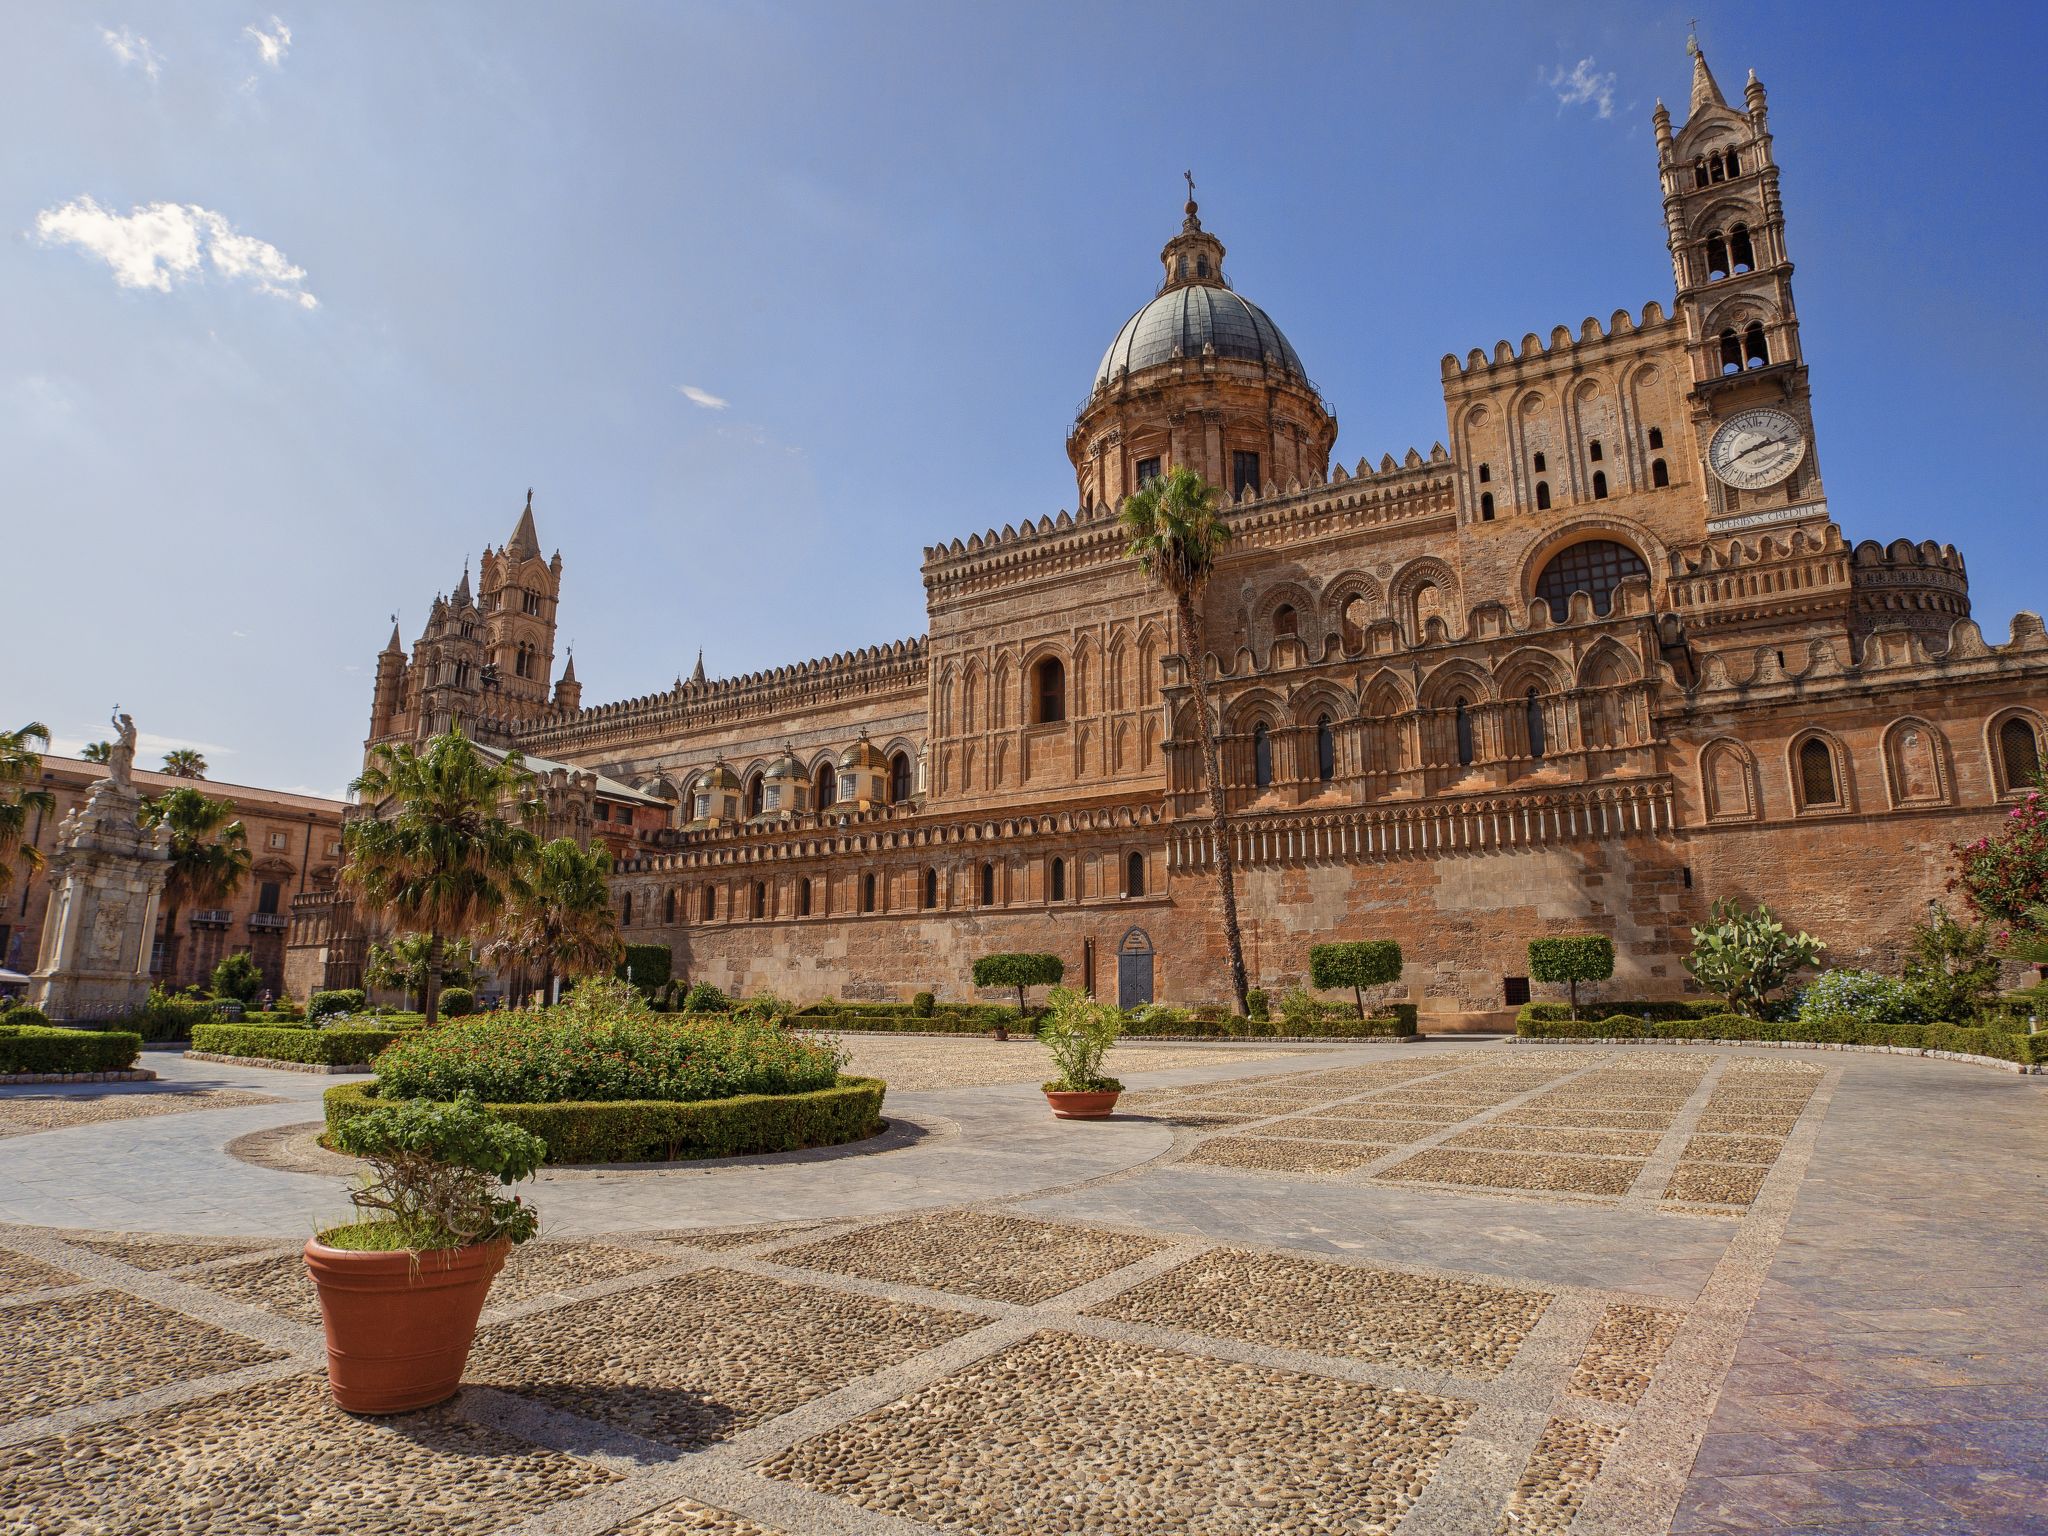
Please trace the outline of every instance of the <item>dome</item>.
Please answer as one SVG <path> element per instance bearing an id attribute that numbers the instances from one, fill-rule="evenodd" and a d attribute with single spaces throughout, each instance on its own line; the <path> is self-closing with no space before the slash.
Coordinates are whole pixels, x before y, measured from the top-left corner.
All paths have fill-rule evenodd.
<path id="1" fill-rule="evenodd" d="M 1210 343 L 1219 357 L 1270 363 L 1306 376 L 1297 353 L 1265 312 L 1229 288 L 1195 283 L 1163 291 L 1126 322 L 1104 355 L 1094 381 L 1097 387 L 1109 381 L 1120 367 L 1136 371 L 1172 360 L 1177 349 L 1185 358 L 1198 359 Z"/>
<path id="2" fill-rule="evenodd" d="M 737 791 L 740 787 L 740 781 L 730 767 L 721 759 L 711 768 L 699 775 L 693 787 L 697 791 L 730 790 Z"/>
<path id="3" fill-rule="evenodd" d="M 869 739 L 865 732 L 855 744 L 843 750 L 838 756 L 837 765 L 842 770 L 868 769 L 878 771 L 886 771 L 888 764 L 886 757 Z"/>

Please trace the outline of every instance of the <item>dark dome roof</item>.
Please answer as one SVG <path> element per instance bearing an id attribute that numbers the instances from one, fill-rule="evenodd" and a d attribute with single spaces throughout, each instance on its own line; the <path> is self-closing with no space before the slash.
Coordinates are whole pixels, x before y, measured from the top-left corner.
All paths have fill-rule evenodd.
<path id="1" fill-rule="evenodd" d="M 1197 283 L 1174 288 L 1154 298 L 1126 322 L 1102 358 L 1094 383 L 1099 385 L 1112 377 L 1120 366 L 1135 371 L 1170 361 L 1177 350 L 1186 358 L 1200 358 L 1205 345 L 1213 342 L 1217 356 L 1272 363 L 1306 376 L 1297 353 L 1264 311 L 1230 289 Z"/>

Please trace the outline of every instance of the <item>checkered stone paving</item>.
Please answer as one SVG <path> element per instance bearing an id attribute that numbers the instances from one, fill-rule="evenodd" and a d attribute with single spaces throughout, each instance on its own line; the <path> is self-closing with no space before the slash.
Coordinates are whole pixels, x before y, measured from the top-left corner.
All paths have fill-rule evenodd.
<path id="1" fill-rule="evenodd" d="M 1327 1141 L 1306 1141 L 1248 1135 L 1221 1135 L 1200 1143 L 1187 1155 L 1186 1162 L 1256 1172 L 1336 1174 L 1367 1165 L 1389 1149 L 1380 1145 Z"/>
<path id="2" fill-rule="evenodd" d="M 0 1248 L 0 1296 L 30 1292 L 78 1284 L 80 1277 L 55 1265 L 27 1255 Z"/>
<path id="3" fill-rule="evenodd" d="M 1422 1152 L 1374 1175 L 1386 1181 L 1417 1181 L 1516 1191 L 1542 1191 L 1594 1196 L 1617 1196 L 1627 1194 L 1643 1164 L 1641 1159 L 1481 1152 L 1437 1148 Z"/>
<path id="4" fill-rule="evenodd" d="M 1569 1530 L 1608 1453 L 1626 1431 L 1617 1426 L 1556 1417 L 1548 1422 L 1496 1527 L 1496 1536 L 1560 1536 Z"/>
<path id="5" fill-rule="evenodd" d="M 69 1294 L 40 1302 L 26 1302 L 0 1310 L 8 1344 L 0 1353 L 0 1425 L 33 1418 L 71 1406 L 130 1395 L 174 1382 L 280 1358 L 279 1351 L 127 1294 L 111 1290 Z"/>
<path id="6" fill-rule="evenodd" d="M 1672 1309 L 1618 1304 L 1607 1309 L 1567 1385 L 1567 1391 L 1572 1397 L 1626 1404 L 1638 1403 L 1684 1318 Z"/>
<path id="7" fill-rule="evenodd" d="M 639 1516 L 609 1530 L 604 1536 L 788 1536 L 783 1531 L 686 1499 Z"/>
<path id="8" fill-rule="evenodd" d="M 1133 1234 L 1097 1231 L 969 1210 L 916 1217 L 862 1229 L 824 1242 L 774 1250 L 766 1256 L 778 1264 L 821 1270 L 1000 1301 L 1033 1304 L 1095 1280 L 1170 1246 L 1165 1240 Z"/>
<path id="9" fill-rule="evenodd" d="M 65 1235 L 65 1241 L 145 1271 L 154 1272 L 174 1271 L 199 1264 L 274 1249 L 277 1244 L 236 1240 L 194 1240 L 152 1235 L 146 1237 Z"/>

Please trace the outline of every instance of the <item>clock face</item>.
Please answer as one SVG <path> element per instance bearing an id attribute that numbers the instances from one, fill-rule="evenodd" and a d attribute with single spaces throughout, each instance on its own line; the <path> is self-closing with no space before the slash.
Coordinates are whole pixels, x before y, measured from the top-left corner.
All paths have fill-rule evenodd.
<path id="1" fill-rule="evenodd" d="M 1740 412 L 1723 422 L 1709 442 L 1708 462 L 1716 476 L 1729 486 L 1746 490 L 1758 490 L 1778 483 L 1791 474 L 1804 458 L 1807 444 L 1797 420 L 1776 409 L 1758 408 Z"/>

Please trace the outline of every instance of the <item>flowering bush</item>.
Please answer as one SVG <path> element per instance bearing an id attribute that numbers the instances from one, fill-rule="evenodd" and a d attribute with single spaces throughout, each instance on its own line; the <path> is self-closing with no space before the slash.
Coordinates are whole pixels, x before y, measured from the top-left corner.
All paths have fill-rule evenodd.
<path id="1" fill-rule="evenodd" d="M 2039 790 L 2030 790 L 2006 817 L 1996 834 L 1950 848 L 1958 866 L 1947 888 L 1961 891 L 1975 910 L 2000 928 L 1998 942 L 2003 945 L 2032 931 L 2031 911 L 2048 904 L 2048 802 Z"/>
<path id="2" fill-rule="evenodd" d="M 1799 993 L 1798 1017 L 1804 1023 L 1819 1023 L 1838 1018 L 1885 1024 L 1914 1024 L 1926 1022 L 1926 1015 L 1914 989 L 1901 981 L 1866 970 L 1842 969 L 1825 971 Z"/>
<path id="3" fill-rule="evenodd" d="M 542 1012 L 478 1015 L 395 1043 L 376 1058 L 380 1097 L 449 1100 L 469 1091 L 486 1103 L 544 1103 L 634 1100 L 690 1101 L 753 1094 L 792 1094 L 832 1087 L 838 1078 L 839 1058 L 833 1050 L 802 1042 L 771 1023 L 735 1018 L 656 1015 L 631 985 L 609 980 L 584 981 L 562 1004 Z"/>

